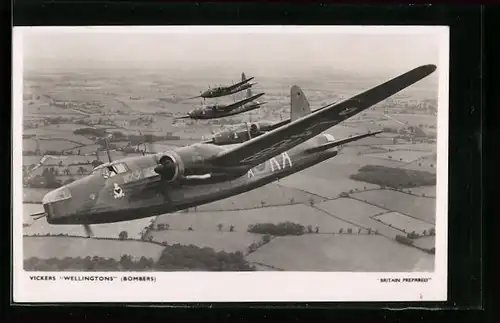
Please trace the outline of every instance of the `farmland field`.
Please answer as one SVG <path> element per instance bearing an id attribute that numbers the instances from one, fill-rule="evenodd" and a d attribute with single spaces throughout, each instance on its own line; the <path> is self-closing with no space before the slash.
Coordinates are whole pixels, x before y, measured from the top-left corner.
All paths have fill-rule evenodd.
<path id="1" fill-rule="evenodd" d="M 86 163 L 90 163 L 96 158 L 93 156 L 81 156 L 69 155 L 67 156 L 56 156 L 59 158 L 55 159 L 51 158 L 46 160 L 43 165 L 48 167 L 53 166 L 58 166 L 61 161 L 63 166 L 67 166 L 71 164 Z M 30 165 L 39 163 L 42 157 L 43 156 L 23 156 L 23 165 Z"/>
<path id="2" fill-rule="evenodd" d="M 409 194 L 399 192 L 392 190 L 376 190 L 378 191 L 363 192 L 351 194 L 354 198 L 371 203 L 385 209 L 402 213 L 414 217 L 431 224 L 435 223 L 435 200 L 427 198 L 414 196 Z"/>
<path id="3" fill-rule="evenodd" d="M 81 146 L 78 144 L 70 141 L 64 140 L 39 140 L 39 145 L 40 149 L 42 152 L 51 151 L 60 151 L 67 150 Z"/>
<path id="4" fill-rule="evenodd" d="M 393 151 L 382 153 L 380 153 L 365 155 L 366 156 L 377 158 L 386 159 L 390 159 L 407 163 L 420 159 L 420 158 L 429 154 L 429 152 L 414 151 L 404 150 L 401 150 L 397 151 Z"/>
<path id="5" fill-rule="evenodd" d="M 55 107 L 51 106 L 47 103 L 36 102 L 32 106 L 25 103 L 23 104 L 24 114 L 28 116 L 48 116 L 46 115 L 55 116 L 72 116 L 70 117 L 82 116 L 82 114 L 76 111 L 72 110 Z"/>
<path id="6" fill-rule="evenodd" d="M 345 222 L 327 215 L 320 211 L 303 204 L 259 208 L 241 211 L 198 212 L 180 213 L 169 215 L 159 216 L 154 224 L 169 224 L 171 230 L 185 230 L 191 225 L 195 231 L 205 231 L 212 232 L 218 230 L 217 224 L 223 224 L 223 231 L 227 231 L 232 224 L 236 232 L 246 232 L 249 225 L 260 223 L 272 223 L 276 224 L 288 221 L 300 224 L 306 226 L 310 225 L 314 228 L 317 224 L 322 232 L 336 232 L 341 228 L 345 229 L 350 228 L 357 229 L 357 227 Z"/>
<path id="7" fill-rule="evenodd" d="M 273 183 L 272 183 L 254 190 L 221 200 L 197 207 L 198 211 L 238 210 L 245 209 L 258 208 L 262 207 L 262 203 L 263 201 L 265 206 L 281 205 L 287 205 L 291 204 L 292 198 L 294 203 L 308 203 L 311 198 L 315 203 L 320 201 L 323 199 L 314 195 L 291 188 L 281 187 Z"/>
<path id="8" fill-rule="evenodd" d="M 384 145 L 378 146 L 381 148 L 389 150 L 403 150 L 410 149 L 413 151 L 420 151 L 433 152 L 435 153 L 437 148 L 435 144 L 421 143 L 416 143 L 414 144 L 402 144 Z"/>
<path id="9" fill-rule="evenodd" d="M 354 159 L 352 157 L 344 154 L 339 154 L 331 159 L 322 162 L 310 168 L 304 170 L 297 174 L 310 177 L 313 179 L 319 178 L 327 180 L 332 180 L 332 182 L 341 179 L 346 179 L 349 175 L 354 174 L 358 171 L 361 165 L 349 163 Z"/>
<path id="10" fill-rule="evenodd" d="M 437 163 L 435 159 L 435 156 L 426 156 L 422 158 L 421 158 L 403 166 L 401 167 L 405 169 L 418 170 L 424 170 L 429 172 L 436 173 L 437 169 Z"/>
<path id="11" fill-rule="evenodd" d="M 254 234 L 246 232 L 218 232 L 196 231 L 183 231 L 166 230 L 162 231 L 150 231 L 147 235 L 147 237 L 151 236 L 154 241 L 162 243 L 166 242 L 170 245 L 176 244 L 187 245 L 194 245 L 202 248 L 207 247 L 212 248 L 217 251 L 235 252 L 238 251 L 245 252 L 249 245 L 262 240 L 262 236 L 258 234 Z"/>
<path id="12" fill-rule="evenodd" d="M 44 195 L 50 191 L 50 189 L 30 188 L 23 188 L 23 201 L 28 202 L 34 203 L 35 202 L 41 202 Z M 37 212 L 32 212 L 35 213 Z"/>
<path id="13" fill-rule="evenodd" d="M 282 179 L 279 181 L 279 185 L 303 190 L 327 198 L 337 198 L 341 192 L 348 192 L 351 190 L 355 191 L 359 190 L 361 191 L 369 189 L 375 189 L 380 188 L 380 186 L 372 184 L 356 181 L 346 178 L 344 179 L 330 180 L 319 178 L 312 180 L 310 176 L 299 173 Z"/>
<path id="14" fill-rule="evenodd" d="M 435 242 L 435 236 L 426 236 L 424 237 L 420 237 L 416 239 L 412 240 L 415 242 L 413 244 L 421 248 L 429 250 L 430 249 L 435 248 L 436 243 Z"/>
<path id="15" fill-rule="evenodd" d="M 436 186 L 422 186 L 418 187 L 412 188 L 411 189 L 412 194 L 421 195 L 425 194 L 425 196 L 430 197 L 436 197 Z"/>
<path id="16" fill-rule="evenodd" d="M 382 222 L 386 224 L 408 233 L 413 231 L 418 234 L 422 234 L 424 231 L 429 233 L 429 229 L 433 228 L 434 226 L 428 223 L 409 217 L 397 212 L 390 212 L 374 216 L 373 218 Z"/>
<path id="17" fill-rule="evenodd" d="M 143 255 L 156 261 L 159 257 L 163 249 L 163 246 L 151 243 L 138 241 L 126 240 L 90 239 L 89 238 L 69 237 L 60 236 L 54 237 L 31 237 L 25 236 L 23 240 L 24 248 L 24 253 L 23 258 L 27 259 L 32 257 L 36 257 L 40 259 L 46 259 L 55 258 L 96 256 L 106 258 L 112 258 L 119 261 L 122 255 L 126 254 L 130 255 L 136 260 L 140 259 Z"/>
<path id="18" fill-rule="evenodd" d="M 387 226 L 371 218 L 374 215 L 386 212 L 382 209 L 350 198 L 342 198 L 333 200 L 322 203 L 316 205 L 317 208 L 332 216 L 353 224 L 365 229 L 377 230 L 379 234 L 383 235 L 390 238 L 395 238 L 395 236 L 403 233 L 399 230 Z"/>
<path id="19" fill-rule="evenodd" d="M 247 257 L 248 261 L 261 263 L 285 270 L 298 271 L 329 271 L 382 272 L 434 271 L 434 261 L 433 257 L 417 249 L 399 244 L 380 236 L 369 235 L 337 235 L 309 234 L 298 237 L 277 237 Z"/>

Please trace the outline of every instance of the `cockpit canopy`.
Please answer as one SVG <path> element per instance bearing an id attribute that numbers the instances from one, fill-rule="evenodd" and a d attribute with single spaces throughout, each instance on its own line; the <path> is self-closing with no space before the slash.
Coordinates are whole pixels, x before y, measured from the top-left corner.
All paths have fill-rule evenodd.
<path id="1" fill-rule="evenodd" d="M 108 163 L 102 164 L 98 166 L 93 169 L 92 174 L 99 174 L 105 178 L 109 178 L 126 172 L 129 170 L 127 166 L 124 162 L 111 162 L 113 163 Z"/>

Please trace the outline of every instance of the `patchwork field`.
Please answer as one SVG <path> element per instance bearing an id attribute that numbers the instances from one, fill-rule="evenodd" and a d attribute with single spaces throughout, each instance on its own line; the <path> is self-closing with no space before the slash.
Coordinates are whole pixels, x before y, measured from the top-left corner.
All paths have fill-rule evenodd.
<path id="1" fill-rule="evenodd" d="M 254 234 L 245 232 L 219 232 L 197 231 L 177 231 L 169 230 L 167 231 L 151 231 L 147 234 L 146 238 L 152 237 L 152 240 L 161 243 L 165 242 L 171 245 L 178 243 L 184 245 L 194 245 L 201 248 L 206 247 L 212 248 L 217 251 L 235 252 L 239 251 L 244 253 L 247 250 L 248 246 L 255 242 L 256 243 L 262 240 L 262 236 L 258 234 Z"/>
<path id="2" fill-rule="evenodd" d="M 50 191 L 50 189 L 29 188 L 23 188 L 23 202 L 29 202 L 33 203 L 42 201 L 44 195 Z M 33 213 L 40 212 L 38 211 L 34 212 L 31 213 Z"/>
<path id="3" fill-rule="evenodd" d="M 151 243 L 138 241 L 126 240 L 88 239 L 89 238 L 67 237 L 62 236 L 54 237 L 31 237 L 25 236 L 23 240 L 24 248 L 24 253 L 23 258 L 26 259 L 32 257 L 36 257 L 40 259 L 46 259 L 55 258 L 96 256 L 106 258 L 112 258 L 119 261 L 122 255 L 127 254 L 136 260 L 140 259 L 143 256 L 157 261 L 164 247 Z"/>
<path id="4" fill-rule="evenodd" d="M 430 158 L 421 158 L 403 166 L 402 167 L 402 168 L 414 170 L 422 170 L 434 173 L 438 172 L 437 171 L 437 161 Z"/>
<path id="5" fill-rule="evenodd" d="M 367 271 L 388 272 L 433 271 L 434 265 L 434 259 L 432 255 L 427 255 L 412 247 L 404 246 L 380 236 L 350 235 L 317 235 L 311 234 L 298 237 L 278 237 L 248 256 L 249 261 L 261 263 L 285 270 L 304 271 L 347 271 L 362 272 Z"/>
<path id="6" fill-rule="evenodd" d="M 412 217 L 417 218 L 430 224 L 435 224 L 435 200 L 427 198 L 414 196 L 409 194 L 399 192 L 392 190 L 376 190 L 378 191 L 362 192 L 351 194 L 355 198 L 373 204 L 386 209 L 399 212 Z"/>
<path id="7" fill-rule="evenodd" d="M 57 156 L 57 158 L 50 158 L 45 161 L 44 165 L 49 167 L 52 166 L 58 166 L 61 161 L 63 166 L 67 166 L 71 164 L 86 163 L 91 163 L 95 158 L 95 156 Z M 43 156 L 23 156 L 23 165 L 30 165 L 39 163 L 42 157 Z"/>
<path id="8" fill-rule="evenodd" d="M 424 143 L 417 143 L 413 144 L 402 144 L 382 145 L 378 147 L 388 150 L 404 150 L 411 149 L 412 151 L 416 151 L 431 152 L 435 153 L 438 147 L 434 144 Z"/>
<path id="9" fill-rule="evenodd" d="M 312 181 L 310 176 L 309 176 L 298 173 L 282 179 L 279 181 L 279 185 L 302 190 L 327 198 L 336 198 L 343 192 L 349 192 L 350 190 L 357 191 L 361 191 L 381 188 L 377 185 L 351 180 L 347 178 L 345 179 L 338 179 L 334 181 L 320 178 L 316 178 Z"/>
<path id="10" fill-rule="evenodd" d="M 308 203 L 311 199 L 316 203 L 322 200 L 321 198 L 309 193 L 291 188 L 281 187 L 274 183 L 272 183 L 254 190 L 221 200 L 204 205 L 198 206 L 197 211 L 237 210 L 259 208 L 263 206 L 283 205 L 287 205 L 295 203 Z"/>
<path id="11" fill-rule="evenodd" d="M 235 232 L 246 232 L 249 225 L 260 223 L 272 223 L 276 224 L 288 221 L 304 225 L 306 228 L 309 224 L 314 228 L 319 225 L 320 232 L 337 232 L 342 227 L 345 232 L 348 228 L 357 229 L 355 226 L 327 215 L 316 209 L 303 204 L 259 208 L 241 211 L 198 212 L 182 213 L 160 216 L 155 220 L 155 225 L 162 224 L 169 224 L 171 230 L 186 230 L 190 226 L 197 231 L 205 231 L 210 232 L 217 231 L 219 223 L 223 225 L 222 231 L 227 231 L 232 224 Z"/>
<path id="12" fill-rule="evenodd" d="M 351 223 L 366 230 L 370 229 L 384 236 L 394 239 L 396 235 L 401 235 L 402 231 L 390 227 L 373 219 L 372 216 L 387 212 L 383 209 L 349 198 L 341 198 L 334 200 L 325 202 L 316 205 L 317 208 L 332 216 L 340 219 L 346 222 Z"/>
<path id="13" fill-rule="evenodd" d="M 369 157 L 396 160 L 401 162 L 408 163 L 412 162 L 421 158 L 424 156 L 429 154 L 429 152 L 414 151 L 406 150 L 401 150 L 397 151 L 393 151 L 382 153 L 380 153 L 365 155 Z"/>
<path id="14" fill-rule="evenodd" d="M 413 194 L 430 197 L 436 197 L 436 186 L 422 186 L 418 187 L 412 188 L 411 189 L 412 194 Z"/>
<path id="15" fill-rule="evenodd" d="M 435 240 L 435 236 L 425 236 L 427 237 L 422 237 L 412 240 L 414 241 L 414 245 L 420 247 L 420 248 L 429 250 L 433 248 L 435 248 L 436 243 Z"/>
<path id="16" fill-rule="evenodd" d="M 413 231 L 418 234 L 422 234 L 425 232 L 429 232 L 429 229 L 433 228 L 434 226 L 422 221 L 409 217 L 397 212 L 391 212 L 382 214 L 373 217 L 373 219 L 378 220 L 397 229 L 408 233 Z"/>

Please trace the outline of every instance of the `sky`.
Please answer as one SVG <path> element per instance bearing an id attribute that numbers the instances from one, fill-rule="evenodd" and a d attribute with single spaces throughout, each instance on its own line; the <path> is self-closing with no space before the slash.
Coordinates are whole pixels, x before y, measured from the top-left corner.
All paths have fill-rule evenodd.
<path id="1" fill-rule="evenodd" d="M 200 29 L 190 30 L 186 28 L 168 32 L 156 32 L 145 30 L 138 32 L 113 32 L 108 29 L 100 31 L 86 27 L 67 29 L 36 29 L 24 30 L 23 42 L 25 67 L 31 69 L 46 66 L 71 67 L 143 67 L 174 68 L 179 66 L 196 69 L 207 66 L 249 68 L 258 67 L 265 70 L 288 69 L 293 70 L 327 68 L 333 66 L 342 69 L 371 71 L 400 71 L 410 69 L 423 64 L 438 64 L 440 38 L 436 34 L 426 33 L 410 33 L 375 34 L 362 31 L 356 33 L 320 32 L 303 29 L 299 33 L 277 28 L 270 32 L 259 30 L 243 30 L 229 33 L 218 30 Z"/>

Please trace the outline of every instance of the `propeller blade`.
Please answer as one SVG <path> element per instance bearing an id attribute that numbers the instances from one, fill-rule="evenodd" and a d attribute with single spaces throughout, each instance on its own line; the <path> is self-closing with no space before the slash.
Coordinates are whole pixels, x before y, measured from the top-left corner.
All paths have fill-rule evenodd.
<path id="1" fill-rule="evenodd" d="M 89 237 L 94 237 L 93 231 L 92 230 L 90 226 L 91 225 L 85 224 L 84 226 L 83 224 L 85 232 L 87 236 L 87 237 L 91 238 Z"/>

